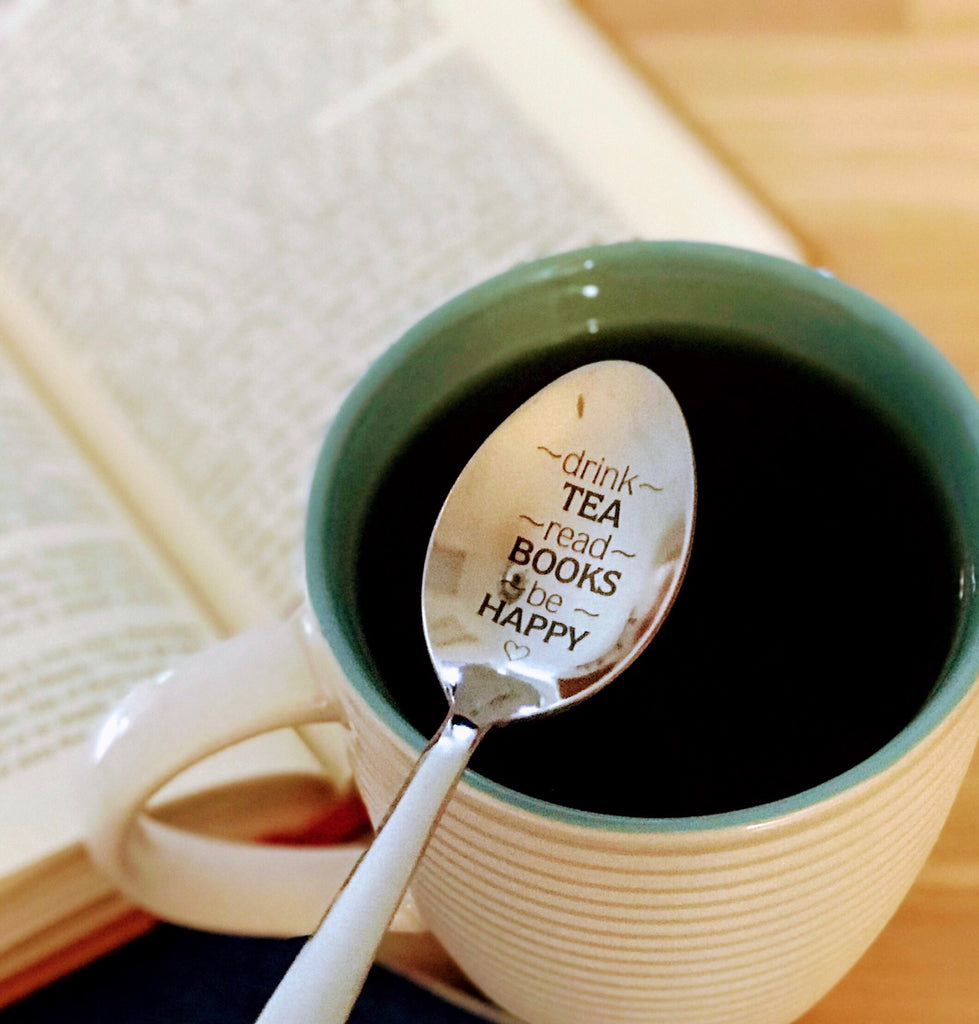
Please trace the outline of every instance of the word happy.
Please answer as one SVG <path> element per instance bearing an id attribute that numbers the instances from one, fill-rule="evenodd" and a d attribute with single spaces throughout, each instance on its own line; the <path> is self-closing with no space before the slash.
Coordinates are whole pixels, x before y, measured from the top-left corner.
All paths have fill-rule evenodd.
<path id="1" fill-rule="evenodd" d="M 502 598 L 494 605 L 492 596 L 487 592 L 478 611 L 480 618 L 488 612 L 493 621 L 502 627 L 511 627 L 517 634 L 527 637 L 539 633 L 543 634 L 540 638 L 545 643 L 549 643 L 553 638 L 567 642 L 569 652 L 590 634 L 588 630 L 578 633 L 574 626 L 529 610 L 525 622 L 524 617 L 525 609 L 520 605 L 512 605 Z"/>

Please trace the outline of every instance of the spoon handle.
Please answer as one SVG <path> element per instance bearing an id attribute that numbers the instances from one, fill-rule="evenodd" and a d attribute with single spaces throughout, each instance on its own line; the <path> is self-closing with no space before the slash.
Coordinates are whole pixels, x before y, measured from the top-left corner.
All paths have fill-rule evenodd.
<path id="1" fill-rule="evenodd" d="M 306 943 L 262 1011 L 256 1024 L 341 1024 L 347 1019 L 372 963 L 375 951 L 401 900 L 438 819 L 483 731 L 463 718 L 450 714 L 419 760 L 401 795 L 396 799 L 375 838 L 350 875 L 315 934 Z"/>

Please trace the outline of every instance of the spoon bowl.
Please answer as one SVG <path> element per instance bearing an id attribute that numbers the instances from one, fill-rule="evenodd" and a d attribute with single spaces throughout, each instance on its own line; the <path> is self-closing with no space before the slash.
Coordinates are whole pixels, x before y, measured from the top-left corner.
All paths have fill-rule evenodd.
<path id="1" fill-rule="evenodd" d="M 668 611 L 683 576 L 693 532 L 695 489 L 692 452 L 686 425 L 676 400 L 661 379 L 644 367 L 626 361 L 604 361 L 573 370 L 537 393 L 493 432 L 466 465 L 442 507 L 429 544 L 422 587 L 424 627 L 429 653 L 450 705 L 481 726 L 550 712 L 586 697 L 620 673 L 651 639 Z"/>
<path id="2" fill-rule="evenodd" d="M 527 400 L 490 435 L 465 466 L 446 499 L 431 535 L 422 582 L 422 619 L 429 653 L 449 706 L 446 717 L 365 854 L 259 1017 L 259 1024 L 339 1024 L 346 1019 L 365 978 L 377 946 L 395 912 L 440 815 L 476 745 L 491 727 L 556 711 L 583 700 L 617 676 L 646 646 L 665 618 L 683 578 L 692 542 L 695 504 L 694 458 L 684 418 L 672 392 L 656 374 L 638 364 L 615 360 L 588 364 L 559 378 Z"/>

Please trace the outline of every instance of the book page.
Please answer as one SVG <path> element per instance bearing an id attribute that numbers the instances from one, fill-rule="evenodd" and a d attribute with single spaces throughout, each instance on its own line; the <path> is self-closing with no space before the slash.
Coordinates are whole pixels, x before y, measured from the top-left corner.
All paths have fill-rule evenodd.
<path id="1" fill-rule="evenodd" d="M 96 472 L 0 351 L 0 823 L 0 894 L 23 874 L 43 868 L 43 861 L 76 845 L 82 833 L 76 782 L 99 722 L 136 681 L 152 676 L 215 640 L 217 628 L 165 562 L 145 543 L 125 509 L 119 506 Z M 292 730 L 279 730 L 210 759 L 172 788 L 172 795 L 184 795 L 253 776 L 320 778 L 324 772 Z M 13 940 L 10 897 L 0 899 L 0 950 Z"/>
<path id="2" fill-rule="evenodd" d="M 8 158 L 0 164 L 0 265 L 6 268 L 201 517 L 209 532 L 281 615 L 303 594 L 300 552 L 305 490 L 319 441 L 340 398 L 374 358 L 413 321 L 456 292 L 516 263 L 558 250 L 632 236 L 638 229 L 573 167 L 469 53 L 458 34 L 420 2 L 259 4 L 243 18 L 237 4 L 120 6 L 35 4 L 9 31 L 0 72 L 0 139 Z M 143 491 L 132 498 L 167 508 L 167 498 Z"/>
<path id="3" fill-rule="evenodd" d="M 43 399 L 58 410 L 147 542 L 178 568 L 193 598 L 219 629 L 232 630 L 289 612 L 302 598 L 301 536 L 306 485 L 323 431 L 349 385 L 410 323 L 453 294 L 524 259 L 591 243 L 662 233 L 746 244 L 791 254 L 791 242 L 724 176 L 558 0 L 459 3 L 385 0 L 250 5 L 246 17 L 236 3 L 124 5 L 34 1 L 6 3 L 0 25 L 0 334 Z M 80 724 L 147 671 L 205 640 L 185 606 L 173 617 L 159 579 L 138 569 L 114 519 L 45 519 L 42 507 L 24 506 L 23 529 L 0 539 L 4 591 L 2 668 L 11 682 L 0 715 L 0 772 L 14 773 L 76 743 Z M 75 494 L 57 471 L 31 482 L 42 505 Z M 6 401 L 24 433 L 22 463 L 31 463 L 26 396 L 8 388 Z M 13 497 L 32 479 L 3 451 Z M 30 726 L 13 695 L 37 703 Z"/>
<path id="4" fill-rule="evenodd" d="M 214 637 L 207 621 L 147 549 L 60 429 L 5 360 L 0 359 L 0 718 L 0 797 L 4 834 L 0 850 L 0 873 L 5 873 L 42 848 L 49 850 L 78 835 L 74 814 L 63 812 L 73 799 L 62 768 L 67 761 L 75 762 L 97 723 L 136 680 L 158 672 L 176 658 L 203 646 Z"/>
<path id="5" fill-rule="evenodd" d="M 648 82 L 639 76 L 571 0 L 432 0 L 433 9 L 469 56 L 555 152 L 614 209 L 636 237 L 684 239 L 745 247 L 799 261 L 805 257 L 800 243 L 653 90 Z"/>

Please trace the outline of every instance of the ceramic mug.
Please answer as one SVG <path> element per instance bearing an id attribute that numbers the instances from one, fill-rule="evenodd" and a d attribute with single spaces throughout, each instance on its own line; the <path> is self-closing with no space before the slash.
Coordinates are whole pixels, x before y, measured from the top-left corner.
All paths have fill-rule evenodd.
<path id="1" fill-rule="evenodd" d="M 905 322 L 828 274 L 764 255 L 709 245 L 636 242 L 570 253 L 518 267 L 451 300 L 414 327 L 375 364 L 347 398 L 329 430 L 313 478 L 306 532 L 307 608 L 283 626 L 233 639 L 131 694 L 100 734 L 90 780 L 91 853 L 126 893 L 166 917 L 212 928 L 280 934 L 313 929 L 356 851 L 237 847 L 170 830 L 143 813 L 150 794 L 177 770 L 243 737 L 275 727 L 336 719 L 347 724 L 352 772 L 374 823 L 380 821 L 428 738 L 407 716 L 401 675 L 417 674 L 421 645 L 420 598 L 407 607 L 392 581 L 410 573 L 396 538 L 379 556 L 371 550 L 414 513 L 418 535 L 444 495 L 428 493 L 486 433 L 543 380 L 590 358 L 639 357 L 671 382 L 662 362 L 695 350 L 700 363 L 687 384 L 755 356 L 776 374 L 736 407 L 748 418 L 775 397 L 784 416 L 806 406 L 806 381 L 828 382 L 909 446 L 936 496 L 938 511 L 922 533 L 943 533 L 948 565 L 933 581 L 943 596 L 927 627 L 910 619 L 863 627 L 850 621 L 874 609 L 846 605 L 847 587 L 830 603 L 859 667 L 848 686 L 902 670 L 931 630 L 940 647 L 914 697 L 879 679 L 863 714 L 889 722 L 871 748 L 817 778 L 761 769 L 744 794 L 711 801 L 738 768 L 718 763 L 675 805 L 668 785 L 634 770 L 578 807 L 576 793 L 619 749 L 649 753 L 672 741 L 674 764 L 696 743 L 707 709 L 657 728 L 630 716 L 550 770 L 557 786 L 571 778 L 570 793 L 536 792 L 530 776 L 502 780 L 469 770 L 447 808 L 413 881 L 413 894 L 426 925 L 486 996 L 530 1024 L 632 1021 L 786 1024 L 808 1009 L 853 965 L 897 908 L 937 837 L 970 760 L 979 730 L 979 633 L 974 570 L 979 544 L 979 407 L 955 371 Z M 814 648 L 784 655 L 785 682 L 804 702 L 755 736 L 789 735 L 787 766 L 824 689 L 841 723 L 857 715 L 858 700 L 808 672 L 819 654 Z M 710 496 L 713 505 L 760 498 L 762 516 L 799 455 L 794 449 L 770 472 L 772 495 Z M 788 578 L 770 614 L 818 576 L 820 555 Z M 674 774 L 684 785 L 725 738 L 722 727 Z M 690 564 L 711 547 L 706 476 Z M 388 474 L 419 435 L 430 439 L 397 487 Z M 851 562 L 874 545 L 874 512 L 850 553 Z M 702 617 L 702 648 L 723 625 L 724 608 Z M 728 731 L 748 730 L 773 701 L 770 694 Z M 741 378 L 714 374 L 714 397 L 728 399 Z M 768 555 L 756 549 L 745 555 L 744 582 Z M 790 365 L 803 385 L 794 393 L 778 375 Z M 433 674 L 409 682 L 442 697 Z M 602 540 L 574 529 L 564 540 L 591 545 Z M 531 750 L 533 723 L 498 730 L 525 730 L 518 742 Z M 812 740 L 834 749 L 843 741 L 833 732 Z M 751 642 L 760 647 L 780 640 L 761 631 Z M 887 718 L 903 699 L 903 719 Z M 438 438 L 459 450 L 446 456 Z M 671 617 L 682 613 L 683 587 Z"/>

